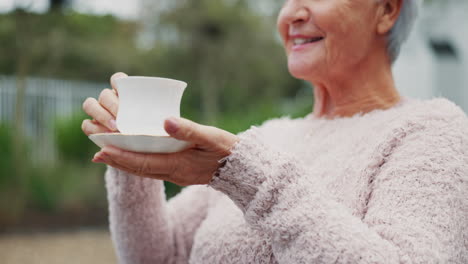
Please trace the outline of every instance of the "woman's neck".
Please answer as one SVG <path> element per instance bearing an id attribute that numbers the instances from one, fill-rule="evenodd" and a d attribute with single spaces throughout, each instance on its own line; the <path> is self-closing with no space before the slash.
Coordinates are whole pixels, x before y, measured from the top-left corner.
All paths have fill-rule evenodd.
<path id="1" fill-rule="evenodd" d="M 400 96 L 395 86 L 391 70 L 391 66 L 386 57 L 378 58 L 374 57 L 374 60 L 370 59 L 357 65 L 348 71 L 337 74 L 329 74 L 325 81 L 312 82 L 314 85 L 314 99 L 315 101 L 313 114 L 317 117 L 331 118 L 352 116 L 358 113 L 365 113 L 377 109 L 387 109 L 397 104 L 400 100 Z"/>

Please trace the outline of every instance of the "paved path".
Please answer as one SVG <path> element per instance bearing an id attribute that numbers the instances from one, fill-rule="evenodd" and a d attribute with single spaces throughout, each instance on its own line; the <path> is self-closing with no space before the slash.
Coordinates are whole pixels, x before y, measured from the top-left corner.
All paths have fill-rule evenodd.
<path id="1" fill-rule="evenodd" d="M 114 253 L 110 236 L 107 230 L 88 230 L 84 231 L 79 231 L 51 233 L 0 235 L 0 262 L 3 264 L 46 264 L 61 264 L 65 263 L 69 264 L 80 263 L 94 263 L 105 264 L 116 263 L 116 259 Z"/>

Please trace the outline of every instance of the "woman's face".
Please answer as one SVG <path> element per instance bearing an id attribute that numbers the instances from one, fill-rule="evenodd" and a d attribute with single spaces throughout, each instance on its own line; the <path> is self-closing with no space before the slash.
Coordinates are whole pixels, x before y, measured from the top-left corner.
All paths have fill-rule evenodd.
<path id="1" fill-rule="evenodd" d="M 348 72 L 365 60 L 370 53 L 377 37 L 376 25 L 377 21 L 376 17 L 377 3 L 373 0 L 286 0 L 279 15 L 277 25 L 285 47 L 288 58 L 288 67 L 291 74 L 297 78 L 313 81 L 319 78 L 323 78 L 325 74 Z"/>

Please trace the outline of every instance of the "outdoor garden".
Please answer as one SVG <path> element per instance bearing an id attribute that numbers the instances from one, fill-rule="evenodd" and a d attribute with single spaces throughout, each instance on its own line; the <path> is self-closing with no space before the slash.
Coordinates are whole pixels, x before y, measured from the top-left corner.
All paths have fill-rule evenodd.
<path id="1" fill-rule="evenodd" d="M 136 19 L 123 19 L 110 15 L 98 15 L 82 13 L 72 8 L 71 1 L 50 1 L 50 8 L 44 12 L 34 12 L 21 5 L 9 12 L 0 14 L 0 75 L 8 78 L 13 85 L 13 95 L 7 93 L 7 82 L 0 80 L 0 123 L 0 255 L 8 255 L 7 263 L 27 263 L 25 256 L 46 257 L 37 253 L 47 251 L 44 244 L 74 247 L 60 237 L 72 232 L 76 243 L 104 245 L 110 253 L 110 241 L 107 229 L 107 206 L 104 178 L 105 166 L 91 163 L 92 155 L 99 150 L 81 131 L 81 122 L 86 117 L 78 103 L 70 106 L 73 111 L 65 113 L 48 111 L 48 103 L 31 106 L 31 98 L 41 96 L 53 101 L 55 97 L 51 89 L 46 95 L 34 94 L 30 85 L 36 79 L 59 80 L 63 82 L 91 82 L 106 86 L 111 75 L 118 71 L 140 76 L 159 76 L 182 80 L 188 83 L 181 105 L 181 115 L 200 123 L 215 126 L 237 133 L 270 118 L 286 115 L 298 117 L 308 114 L 313 109 L 309 94 L 313 91 L 308 85 L 291 77 L 288 73 L 283 50 L 275 29 L 275 17 L 278 4 L 268 4 L 268 11 L 259 7 L 257 1 L 185 0 L 159 1 Z M 169 199 L 180 191 L 180 187 L 166 183 L 166 192 Z M 39 234 L 56 234 L 54 242 L 35 236 Z M 27 130 L 33 122 L 44 135 Z M 92 233 L 85 233 L 96 229 L 103 235 L 93 239 Z M 23 250 L 21 259 L 11 255 L 16 250 Z M 35 253 L 26 253 L 24 247 L 36 247 Z M 37 152 L 41 148 L 49 149 L 45 152 Z M 96 96 L 98 90 L 87 96 Z M 53 255 L 61 251 L 55 248 Z M 21 237 L 7 240 L 17 235 Z"/>

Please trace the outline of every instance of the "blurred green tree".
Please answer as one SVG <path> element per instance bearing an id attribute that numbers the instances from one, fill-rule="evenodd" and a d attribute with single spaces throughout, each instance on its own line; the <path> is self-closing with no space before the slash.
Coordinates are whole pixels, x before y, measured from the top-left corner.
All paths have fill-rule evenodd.
<path id="1" fill-rule="evenodd" d="M 52 11 L 57 10 L 61 10 L 68 5 L 71 1 L 69 0 L 49 0 L 49 10 Z"/>
<path id="2" fill-rule="evenodd" d="M 191 0 L 173 0 L 171 8 L 158 15 L 160 32 L 172 31 L 174 37 L 162 39 L 157 45 L 170 47 L 171 51 L 164 54 L 165 70 L 188 81 L 197 93 L 191 105 L 195 108 L 199 102 L 204 102 L 199 107 L 202 114 L 202 121 L 209 124 L 215 124 L 220 113 L 244 110 L 246 106 L 260 102 L 276 102 L 283 97 L 295 94 L 300 86 L 300 82 L 290 77 L 287 71 L 284 53 L 279 42 L 275 37 L 275 31 L 272 20 L 256 12 L 249 6 L 247 1 Z"/>
<path id="3" fill-rule="evenodd" d="M 12 140 L 11 128 L 5 125 L 0 123 L 0 190 L 3 190 L 4 186 L 8 185 L 9 181 L 11 181 L 14 176 L 13 175 L 12 152 L 13 152 L 11 138 Z"/>
<path id="4" fill-rule="evenodd" d="M 185 116 L 207 124 L 216 125 L 225 113 L 240 112 L 261 101 L 277 105 L 282 98 L 296 94 L 302 83 L 289 76 L 281 44 L 275 34 L 275 27 L 271 17 L 266 17 L 258 12 L 245 1 L 193 0 L 173 0 L 168 8 L 153 16 L 158 21 L 154 33 L 157 41 L 150 48 L 142 49 L 137 45 L 137 37 L 141 32 L 141 25 L 136 21 L 122 21 L 110 16 L 99 16 L 80 14 L 71 10 L 41 14 L 29 13 L 19 10 L 0 17 L 0 50 L 5 56 L 0 62 L 0 72 L 19 76 L 32 75 L 65 79 L 81 79 L 106 82 L 113 72 L 122 71 L 135 75 L 164 76 L 186 80 L 190 85 L 183 98 L 182 112 Z M 17 106 L 20 111 L 23 107 L 19 101 Z M 22 82 L 18 82 L 21 92 Z"/>
<path id="5" fill-rule="evenodd" d="M 82 121 L 87 118 L 83 112 L 70 117 L 64 118 L 57 120 L 55 130 L 57 148 L 58 152 L 58 158 L 63 161 L 67 161 L 84 163 L 88 163 L 95 153 L 100 149 L 92 142 L 88 138 L 81 130 Z"/>
<path id="6" fill-rule="evenodd" d="M 84 116 L 80 115 L 60 120 L 55 128 L 57 147 L 60 159 L 56 165 L 32 164 L 25 150 L 26 140 L 23 135 L 25 82 L 26 76 L 107 82 L 110 75 L 118 70 L 132 75 L 164 76 L 188 81 L 189 87 L 184 94 L 181 112 L 183 116 L 206 124 L 215 125 L 233 132 L 239 132 L 265 119 L 284 114 L 281 102 L 287 97 L 294 97 L 303 84 L 289 76 L 283 50 L 275 32 L 273 19 L 258 12 L 252 1 L 192 0 L 169 0 L 160 12 L 149 17 L 155 21 L 152 33 L 156 42 L 143 48 L 138 43 L 138 38 L 142 33 L 141 21 L 124 21 L 108 15 L 100 16 L 79 13 L 66 7 L 66 1 L 51 1 L 51 11 L 46 13 L 34 13 L 19 9 L 7 14 L 0 14 L 0 73 L 17 76 L 17 95 L 15 121 L 8 136 L 0 129 L 0 138 L 13 137 L 12 144 L 0 146 L 2 153 L 9 156 L 15 169 L 10 178 L 0 177 L 0 183 L 10 192 L 1 192 L 0 197 L 4 202 L 13 192 L 18 198 L 18 208 L 25 204 L 31 207 L 53 212 L 71 204 L 80 208 L 97 204 L 105 204 L 102 189 L 102 167 L 86 165 L 96 147 L 81 133 L 79 124 Z M 181 189 L 166 182 L 166 191 L 169 197 L 175 194 Z M 0 207 L 0 224 L 2 212 Z"/>

